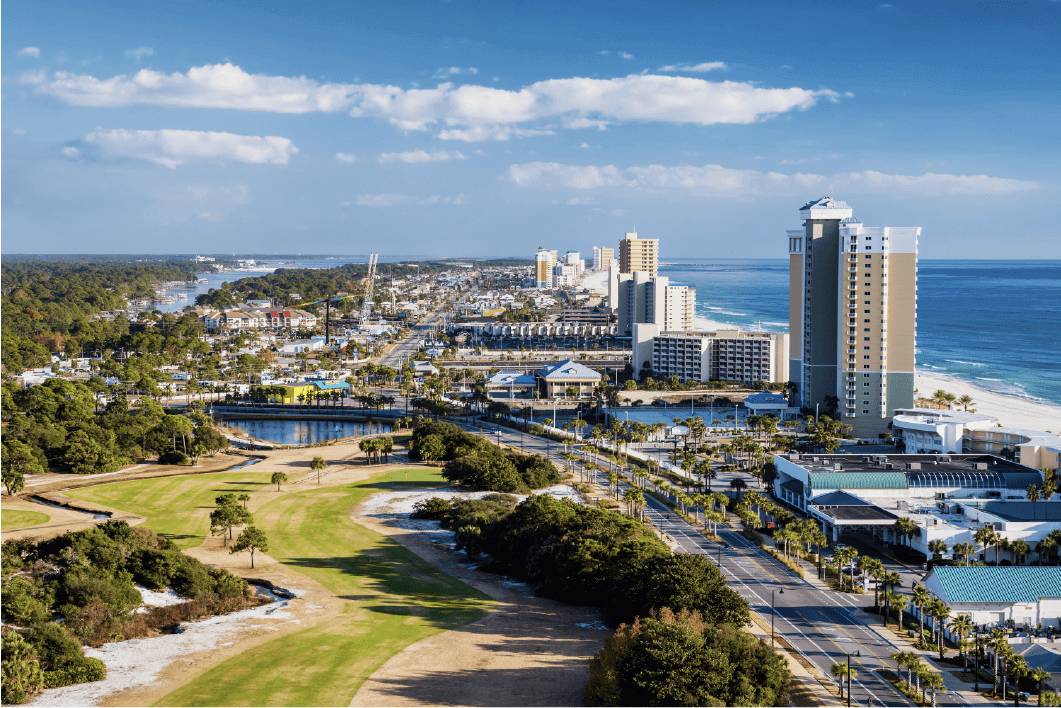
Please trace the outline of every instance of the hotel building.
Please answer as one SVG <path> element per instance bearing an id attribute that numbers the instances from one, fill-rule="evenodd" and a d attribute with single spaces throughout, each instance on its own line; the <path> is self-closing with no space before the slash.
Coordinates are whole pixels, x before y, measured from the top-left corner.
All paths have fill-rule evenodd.
<path id="1" fill-rule="evenodd" d="M 677 375 L 682 383 L 712 381 L 737 381 L 750 385 L 757 381 L 768 382 L 783 382 L 788 380 L 788 335 L 784 333 L 756 333 L 722 330 L 714 332 L 668 331 L 655 324 L 635 324 L 633 328 L 632 361 L 636 375 L 645 370 L 651 370 L 654 377 L 664 379 Z"/>
<path id="2" fill-rule="evenodd" d="M 549 288 L 553 287 L 553 281 L 554 267 L 558 260 L 558 250 L 548 250 L 540 246 L 535 256 L 535 280 L 537 288 Z"/>
<path id="3" fill-rule="evenodd" d="M 621 273 L 647 272 L 651 278 L 658 275 L 658 239 L 639 239 L 636 233 L 627 232 L 620 241 L 620 258 L 619 269 Z"/>
<path id="4" fill-rule="evenodd" d="M 848 204 L 825 197 L 805 204 L 798 213 L 804 227 L 788 232 L 790 263 L 790 375 L 798 386 L 793 403 L 826 413 L 835 406 L 838 419 L 852 426 L 855 437 L 873 437 L 886 432 L 895 409 L 913 406 L 916 305 L 917 250 L 921 227 L 867 227 L 857 220 Z"/>

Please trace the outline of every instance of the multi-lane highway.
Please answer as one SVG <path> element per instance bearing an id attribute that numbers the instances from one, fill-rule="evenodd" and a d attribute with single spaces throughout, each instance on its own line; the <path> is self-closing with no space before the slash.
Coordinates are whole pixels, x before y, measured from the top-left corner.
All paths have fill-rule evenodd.
<path id="1" fill-rule="evenodd" d="M 855 611 L 872 603 L 871 598 L 835 592 L 798 577 L 731 528 L 719 526 L 719 534 L 729 547 L 711 542 L 696 529 L 658 500 L 646 495 L 648 516 L 652 523 L 676 542 L 678 551 L 707 555 L 718 563 L 730 584 L 767 623 L 773 619 L 778 638 L 782 638 L 822 675 L 831 679 L 831 666 L 850 660 L 854 673 L 852 705 L 909 706 L 913 704 L 879 675 L 881 669 L 895 670 L 895 664 L 889 658 L 892 653 L 910 649 L 896 646 L 854 615 Z M 530 452 L 549 456 L 562 467 L 565 446 L 506 429 L 490 424 L 464 426 L 470 431 L 481 432 L 490 438 Z M 969 706 L 969 695 L 949 691 L 938 694 L 937 704 L 941 706 Z M 945 674 L 944 681 L 953 686 L 956 682 Z"/>
<path id="2" fill-rule="evenodd" d="M 849 661 L 854 672 L 852 705 L 909 706 L 913 704 L 879 675 L 880 669 L 895 670 L 895 664 L 889 658 L 892 653 L 910 649 L 896 646 L 853 614 L 871 603 L 870 597 L 835 592 L 797 576 L 730 527 L 720 525 L 719 534 L 726 546 L 712 542 L 656 498 L 647 495 L 646 513 L 653 524 L 677 543 L 677 551 L 707 555 L 718 563 L 730 584 L 765 622 L 773 622 L 777 636 L 797 652 L 822 675 L 832 680 L 831 666 Z M 462 425 L 468 430 L 528 452 L 546 456 L 562 467 L 565 463 L 563 453 L 574 448 L 500 427 L 491 423 Z M 416 327 L 412 334 L 380 359 L 380 363 L 396 368 L 415 353 L 424 331 L 432 329 L 433 314 Z M 980 698 L 948 690 L 939 694 L 937 702 L 940 706 L 968 706 L 971 700 L 983 705 Z M 596 482 L 606 484 L 598 470 Z M 945 675 L 945 683 L 953 685 L 955 680 Z M 628 488 L 631 481 L 624 479 L 620 484 Z"/>

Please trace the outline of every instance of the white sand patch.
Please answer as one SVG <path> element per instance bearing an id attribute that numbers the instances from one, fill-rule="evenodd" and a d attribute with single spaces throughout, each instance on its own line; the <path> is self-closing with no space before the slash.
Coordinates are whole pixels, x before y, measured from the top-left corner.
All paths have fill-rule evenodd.
<path id="1" fill-rule="evenodd" d="M 150 590 L 141 586 L 135 586 L 142 596 L 144 607 L 138 608 L 138 612 L 146 612 L 153 607 L 170 606 L 184 603 L 190 600 L 180 596 L 171 587 L 160 591 Z"/>
<path id="2" fill-rule="evenodd" d="M 424 533 L 429 542 L 446 545 L 453 545 L 455 532 L 441 528 L 441 522 L 435 520 L 410 518 L 416 503 L 435 497 L 452 501 L 456 499 L 481 499 L 496 492 L 485 491 L 477 492 L 467 492 L 448 489 L 441 490 L 426 490 L 385 492 L 372 495 L 363 501 L 359 508 L 359 516 L 374 517 L 392 526 Z M 578 503 L 582 503 L 579 493 L 569 485 L 556 485 L 535 492 L 559 498 L 569 498 Z M 529 495 L 511 495 L 522 501 Z"/>
<path id="3" fill-rule="evenodd" d="M 608 284 L 608 270 L 592 271 L 585 275 L 580 284 L 584 288 L 591 292 L 607 294 Z"/>
<path id="4" fill-rule="evenodd" d="M 1054 404 L 1034 401 L 1019 397 L 992 392 L 960 379 L 936 373 L 927 374 L 919 371 L 915 376 L 915 387 L 918 391 L 917 397 L 930 398 L 935 391 L 941 389 L 957 396 L 968 395 L 975 401 L 970 407 L 978 412 L 995 417 L 1005 427 L 1042 431 L 1061 432 L 1061 406 Z M 955 410 L 963 410 L 960 406 Z"/>
<path id="5" fill-rule="evenodd" d="M 288 602 L 280 602 L 193 622 L 181 624 L 184 631 L 180 633 L 107 644 L 98 649 L 85 647 L 85 655 L 103 660 L 107 667 L 107 677 L 101 681 L 45 690 L 27 705 L 48 706 L 94 706 L 125 690 L 158 684 L 159 674 L 174 662 L 193 654 L 217 649 L 230 632 L 240 629 L 256 627 L 279 629 L 260 624 L 249 624 L 254 620 L 277 620 L 289 617 L 290 613 L 283 611 Z"/>

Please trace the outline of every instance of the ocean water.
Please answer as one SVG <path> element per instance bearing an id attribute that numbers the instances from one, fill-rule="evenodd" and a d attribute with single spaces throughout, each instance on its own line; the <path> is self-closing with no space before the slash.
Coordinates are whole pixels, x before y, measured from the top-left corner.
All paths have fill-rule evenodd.
<path id="1" fill-rule="evenodd" d="M 1061 404 L 1061 261 L 920 260 L 918 274 L 917 368 L 923 372 L 957 377 L 993 392 Z M 660 265 L 660 274 L 669 277 L 673 283 L 697 286 L 697 316 L 705 327 L 724 325 L 753 330 L 788 331 L 788 260 L 672 259 Z"/>

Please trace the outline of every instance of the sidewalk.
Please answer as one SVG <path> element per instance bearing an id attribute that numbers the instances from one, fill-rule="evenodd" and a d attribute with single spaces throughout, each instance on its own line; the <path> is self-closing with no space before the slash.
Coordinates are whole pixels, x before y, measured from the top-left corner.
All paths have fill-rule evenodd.
<path id="1" fill-rule="evenodd" d="M 987 699 L 975 692 L 972 671 L 966 679 L 961 678 L 961 670 L 946 666 L 940 666 L 935 658 L 936 654 L 929 650 L 920 650 L 906 638 L 899 635 L 890 624 L 886 629 L 880 617 L 863 610 L 853 610 L 852 615 L 858 620 L 898 647 L 900 651 L 908 651 L 914 653 L 942 677 L 949 692 L 955 693 L 972 705 L 996 705 L 1002 703 L 1000 699 L 995 700 Z M 1009 705 L 1008 701 L 1003 705 Z"/>
<path id="2" fill-rule="evenodd" d="M 794 652 L 788 650 L 780 644 L 776 648 L 779 653 L 786 658 L 793 677 L 799 681 L 810 693 L 815 705 L 833 707 L 839 707 L 844 705 L 835 693 L 826 688 L 822 681 L 828 682 L 827 678 L 820 678 L 813 673 L 802 663 L 798 659 Z M 767 643 L 770 639 L 770 632 L 767 628 L 769 624 L 753 611 L 751 614 L 753 621 L 746 630 Z"/>

